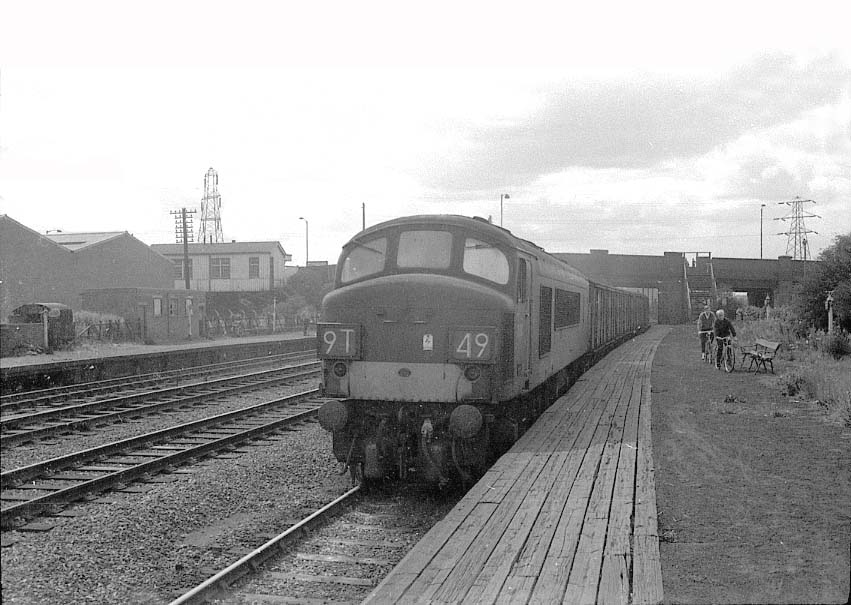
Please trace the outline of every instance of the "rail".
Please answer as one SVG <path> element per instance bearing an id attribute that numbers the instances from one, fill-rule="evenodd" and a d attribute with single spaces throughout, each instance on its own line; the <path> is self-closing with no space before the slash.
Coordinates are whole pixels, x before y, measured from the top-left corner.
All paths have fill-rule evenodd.
<path id="1" fill-rule="evenodd" d="M 196 605 L 205 603 L 246 574 L 254 570 L 266 560 L 287 546 L 309 529 L 320 523 L 346 505 L 354 501 L 360 495 L 360 486 L 356 486 L 349 491 L 288 529 L 203 582 L 169 604 L 172 605 Z"/>
<path id="2" fill-rule="evenodd" d="M 74 429 L 87 428 L 94 424 L 135 417 L 152 412 L 206 401 L 214 397 L 268 387 L 282 382 L 300 379 L 316 375 L 318 362 L 309 362 L 302 364 L 175 387 L 165 388 L 139 393 L 18 415 L 8 415 L 0 419 L 0 443 L 3 447 Z M 156 397 L 154 402 L 146 401 Z"/>
<path id="3" fill-rule="evenodd" d="M 232 446 L 291 424 L 314 418 L 319 408 L 319 402 L 310 403 L 307 409 L 299 409 L 281 418 L 279 408 L 292 406 L 318 396 L 318 390 L 311 390 L 253 406 L 70 454 L 16 469 L 0 474 L 0 483 L 3 491 L 21 491 L 25 485 L 28 491 L 50 492 L 34 498 L 4 495 L 4 505 L 13 502 L 0 511 L 0 525 L 4 528 L 13 527 L 18 519 L 31 517 L 52 506 L 61 505 L 136 479 Z M 72 480 L 76 485 L 55 487 L 51 481 L 62 478 L 55 474 L 75 469 L 88 473 L 102 473 Z M 109 457 L 119 455 L 133 457 L 134 448 L 142 448 L 142 452 L 134 457 L 146 458 L 144 462 L 123 468 L 109 464 Z M 246 429 L 224 425 L 249 418 L 256 419 L 262 414 L 274 415 L 271 420 L 260 425 L 249 423 Z M 182 444 L 178 447 L 168 446 L 168 440 L 193 434 L 202 433 L 195 438 L 202 442 L 192 446 Z M 216 427 L 217 433 L 203 436 L 203 430 Z M 98 462 L 96 467 L 85 467 L 90 462 Z"/>

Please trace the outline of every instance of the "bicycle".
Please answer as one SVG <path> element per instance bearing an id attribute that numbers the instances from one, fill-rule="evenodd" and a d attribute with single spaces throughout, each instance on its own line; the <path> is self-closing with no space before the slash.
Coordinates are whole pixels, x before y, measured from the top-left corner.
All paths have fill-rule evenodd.
<path id="1" fill-rule="evenodd" d="M 711 330 L 701 330 L 697 333 L 702 340 L 703 335 L 708 335 L 706 345 L 703 349 L 705 353 L 703 360 L 706 363 L 714 363 L 713 358 L 714 332 Z"/>
<path id="2" fill-rule="evenodd" d="M 716 350 L 713 356 L 713 364 L 717 359 L 717 347 L 723 347 L 721 355 L 723 365 L 726 372 L 729 373 L 735 369 L 736 357 L 735 349 L 731 343 L 732 337 L 729 336 L 725 337 L 718 337 L 716 340 Z"/>

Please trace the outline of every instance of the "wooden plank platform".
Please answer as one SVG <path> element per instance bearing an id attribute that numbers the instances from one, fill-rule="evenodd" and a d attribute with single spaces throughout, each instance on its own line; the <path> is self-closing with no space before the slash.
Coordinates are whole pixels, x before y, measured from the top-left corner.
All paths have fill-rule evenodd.
<path id="1" fill-rule="evenodd" d="M 663 601 L 657 530 L 655 491 L 650 429 L 650 370 L 655 349 L 670 329 L 658 326 L 616 349 L 580 378 L 567 394 L 552 405 L 529 431 L 496 463 L 443 520 L 430 531 L 366 599 L 363 603 L 602 603 L 645 604 Z"/>

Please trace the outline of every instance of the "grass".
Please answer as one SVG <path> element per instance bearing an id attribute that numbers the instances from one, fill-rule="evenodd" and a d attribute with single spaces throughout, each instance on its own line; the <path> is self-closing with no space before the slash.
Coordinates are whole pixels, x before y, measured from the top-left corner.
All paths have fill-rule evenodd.
<path id="1" fill-rule="evenodd" d="M 785 393 L 789 396 L 816 402 L 827 410 L 828 420 L 851 428 L 851 355 L 845 355 L 838 358 L 824 346 L 825 335 L 811 333 L 807 339 L 798 339 L 785 318 L 774 318 L 736 323 L 739 345 L 752 345 L 758 338 L 783 343 L 777 357 L 789 362 L 779 378 Z"/>
<path id="2" fill-rule="evenodd" d="M 830 420 L 851 428 L 851 357 L 846 356 L 841 359 L 835 359 L 829 354 L 811 349 L 803 349 L 797 352 L 793 364 L 779 377 L 787 395 L 814 401 L 825 408 Z"/>

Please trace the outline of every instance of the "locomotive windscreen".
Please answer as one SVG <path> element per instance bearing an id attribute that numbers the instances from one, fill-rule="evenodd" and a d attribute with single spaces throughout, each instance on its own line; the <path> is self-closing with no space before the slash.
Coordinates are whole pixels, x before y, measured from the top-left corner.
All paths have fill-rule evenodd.
<path id="1" fill-rule="evenodd" d="M 381 237 L 362 244 L 359 244 L 349 252 L 343 263 L 341 279 L 343 283 L 351 282 L 383 271 L 386 260 L 387 238 Z"/>

